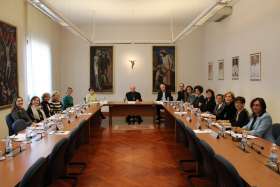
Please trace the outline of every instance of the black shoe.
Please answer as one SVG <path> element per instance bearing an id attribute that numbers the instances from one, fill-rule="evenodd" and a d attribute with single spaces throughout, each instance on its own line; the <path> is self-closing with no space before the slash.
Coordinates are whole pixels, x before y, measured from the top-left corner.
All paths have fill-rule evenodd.
<path id="1" fill-rule="evenodd" d="M 141 119 L 142 118 L 138 119 L 138 124 L 140 124 L 144 121 Z"/>

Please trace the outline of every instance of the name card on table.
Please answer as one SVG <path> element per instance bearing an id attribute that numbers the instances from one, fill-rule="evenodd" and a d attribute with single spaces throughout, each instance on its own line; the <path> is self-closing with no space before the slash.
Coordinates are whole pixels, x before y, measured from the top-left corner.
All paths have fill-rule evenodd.
<path id="1" fill-rule="evenodd" d="M 136 101 L 127 101 L 127 104 L 136 104 Z"/>
<path id="2" fill-rule="evenodd" d="M 193 131 L 197 134 L 206 133 L 210 133 L 214 132 L 210 129 L 203 129 L 201 130 L 197 129 Z"/>
<path id="3" fill-rule="evenodd" d="M 57 135 L 67 135 L 71 132 L 69 131 L 58 131 L 54 133 Z"/>
<path id="4" fill-rule="evenodd" d="M 162 101 L 154 101 L 154 103 L 159 105 L 163 105 L 165 103 Z"/>

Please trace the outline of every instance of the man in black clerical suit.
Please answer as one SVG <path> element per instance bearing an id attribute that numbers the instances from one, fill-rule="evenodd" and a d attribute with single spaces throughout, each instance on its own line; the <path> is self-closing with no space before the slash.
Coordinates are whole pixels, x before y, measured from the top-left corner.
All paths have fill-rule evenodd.
<path id="1" fill-rule="evenodd" d="M 180 83 L 179 86 L 179 91 L 177 93 L 177 101 L 181 101 L 185 102 L 185 96 L 184 83 Z"/>
<path id="2" fill-rule="evenodd" d="M 167 91 L 166 88 L 165 84 L 161 84 L 160 87 L 160 91 L 158 93 L 157 97 L 157 101 L 166 101 L 170 100 L 168 101 L 173 101 L 173 96 L 172 98 L 171 92 Z"/>
<path id="3" fill-rule="evenodd" d="M 157 101 L 173 101 L 173 96 L 172 98 L 171 92 L 167 91 L 166 88 L 165 84 L 161 84 L 160 87 L 160 91 L 158 93 L 157 97 Z M 164 108 L 160 105 L 158 105 L 156 106 L 157 114 L 157 120 L 160 120 L 160 109 Z"/>
<path id="4" fill-rule="evenodd" d="M 131 85 L 130 87 L 130 91 L 126 93 L 126 97 L 127 101 L 133 101 L 140 102 L 142 101 L 141 94 L 138 92 L 136 92 L 136 89 L 135 85 Z M 129 124 L 137 122 L 140 124 L 140 123 L 144 121 L 142 120 L 141 116 L 134 116 L 128 115 L 126 119 L 127 123 Z"/>

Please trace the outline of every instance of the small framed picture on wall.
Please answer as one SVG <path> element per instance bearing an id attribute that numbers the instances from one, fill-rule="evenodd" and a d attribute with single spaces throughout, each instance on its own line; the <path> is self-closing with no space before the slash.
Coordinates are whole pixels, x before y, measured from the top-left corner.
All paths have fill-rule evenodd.
<path id="1" fill-rule="evenodd" d="M 259 52 L 257 53 L 250 54 L 250 80 L 253 81 L 260 81 L 261 79 L 261 53 Z"/>
<path id="2" fill-rule="evenodd" d="M 237 56 L 235 57 L 233 57 L 232 60 L 232 80 L 239 80 L 239 57 Z"/>
<path id="3" fill-rule="evenodd" d="M 213 70 L 213 64 L 214 63 L 210 62 L 208 64 L 208 80 L 213 80 L 214 75 Z"/>
<path id="4" fill-rule="evenodd" d="M 224 80 L 224 60 L 218 60 L 218 80 Z"/>

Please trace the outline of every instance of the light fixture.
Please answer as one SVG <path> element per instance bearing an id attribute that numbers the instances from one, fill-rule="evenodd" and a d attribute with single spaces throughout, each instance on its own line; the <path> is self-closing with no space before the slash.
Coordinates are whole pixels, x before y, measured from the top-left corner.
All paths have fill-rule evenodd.
<path id="1" fill-rule="evenodd" d="M 30 4 L 36 8 L 41 12 L 47 16 L 55 22 L 56 22 L 62 26 L 69 30 L 74 34 L 78 36 L 84 40 L 90 43 L 92 43 L 92 41 L 78 28 L 75 25 L 60 14 L 57 11 L 44 1 L 42 0 L 27 0 L 29 4 Z"/>
<path id="2" fill-rule="evenodd" d="M 135 65 L 136 61 L 137 60 L 129 60 L 129 61 L 131 64 L 131 69 L 133 69 Z"/>
<path id="3" fill-rule="evenodd" d="M 196 27 L 201 26 L 204 24 L 218 12 L 218 11 L 227 6 L 233 2 L 233 0 L 217 0 L 217 1 L 213 3 L 210 7 L 205 10 L 199 15 L 187 26 L 173 39 L 173 42 L 175 42 L 182 37 L 191 33 Z"/>
<path id="4" fill-rule="evenodd" d="M 195 23 L 195 26 L 201 26 L 207 22 L 210 18 L 214 16 L 217 12 L 218 11 L 227 5 L 226 3 L 219 3 L 211 9 L 208 13 Z"/>

